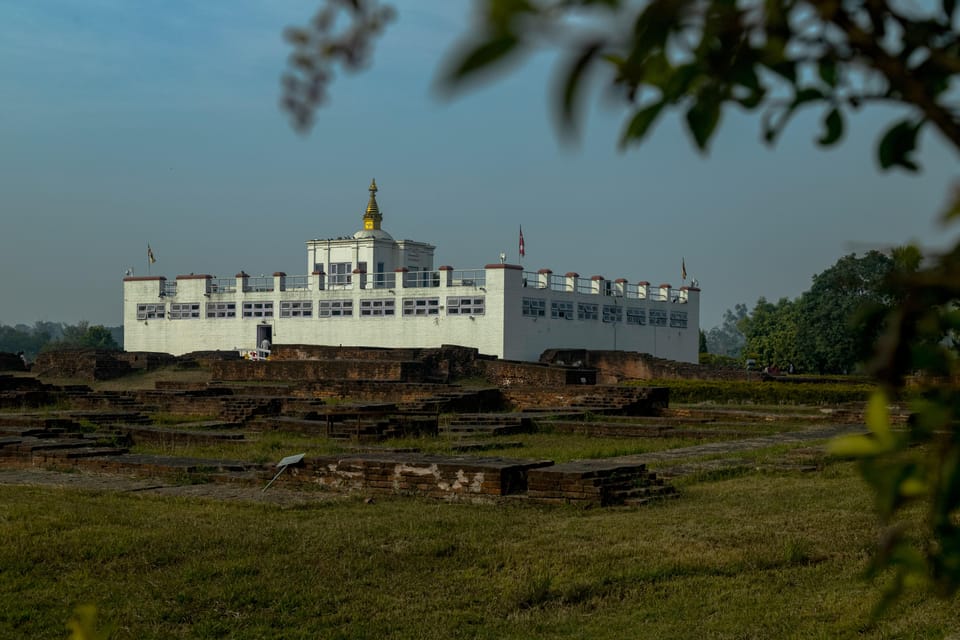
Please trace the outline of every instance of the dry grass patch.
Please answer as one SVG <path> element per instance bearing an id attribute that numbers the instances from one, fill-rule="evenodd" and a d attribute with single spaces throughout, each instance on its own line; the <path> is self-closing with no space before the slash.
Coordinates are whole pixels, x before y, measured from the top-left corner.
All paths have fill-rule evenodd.
<path id="1" fill-rule="evenodd" d="M 878 591 L 859 579 L 878 526 L 869 512 L 869 495 L 845 463 L 823 474 L 756 475 L 689 486 L 681 499 L 650 508 L 581 510 L 510 504 L 487 506 L 382 498 L 371 504 L 353 500 L 290 508 L 49 489 L 0 486 L 0 540 L 0 637 L 58 637 L 75 604 L 92 601 L 117 628 L 114 638 L 600 638 L 943 637 L 960 626 L 958 601 L 946 603 L 914 597 L 874 628 L 865 624 Z"/>

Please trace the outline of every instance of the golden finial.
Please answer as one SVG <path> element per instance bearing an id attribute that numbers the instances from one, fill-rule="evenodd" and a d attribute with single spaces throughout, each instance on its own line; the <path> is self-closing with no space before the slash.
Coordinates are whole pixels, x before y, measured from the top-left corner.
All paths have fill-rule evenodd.
<path id="1" fill-rule="evenodd" d="M 369 188 L 370 196 L 364 217 L 364 230 L 380 230 L 382 218 L 376 199 L 376 193 L 378 189 L 374 178 Z"/>

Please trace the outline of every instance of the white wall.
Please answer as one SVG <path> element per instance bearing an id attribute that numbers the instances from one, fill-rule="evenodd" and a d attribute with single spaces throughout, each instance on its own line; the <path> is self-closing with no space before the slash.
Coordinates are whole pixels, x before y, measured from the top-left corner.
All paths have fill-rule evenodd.
<path id="1" fill-rule="evenodd" d="M 674 290 L 679 300 L 661 299 L 660 290 L 651 288 L 650 300 L 538 288 L 536 279 L 528 278 L 525 288 L 523 270 L 511 265 L 488 265 L 482 282 L 469 286 L 448 284 L 449 271 L 439 271 L 440 287 L 403 288 L 401 278 L 393 289 L 361 289 L 359 277 L 346 289 L 320 290 L 319 278 L 309 277 L 309 288 L 281 291 L 283 278 L 275 277 L 274 291 L 262 292 L 243 291 L 243 280 L 238 278 L 235 292 L 215 292 L 206 276 L 179 277 L 175 297 L 161 297 L 164 279 L 124 278 L 124 347 L 129 351 L 157 351 L 180 354 L 201 350 L 255 349 L 258 323 L 271 324 L 274 344 L 313 344 L 394 347 L 435 347 L 445 343 L 471 346 L 483 353 L 508 359 L 536 361 L 547 348 L 576 348 L 646 352 L 659 357 L 688 362 L 697 362 L 699 342 L 699 289 Z M 167 313 L 172 302 L 201 304 L 200 319 L 137 319 L 137 304 L 164 304 Z M 581 301 L 598 304 L 598 320 L 552 319 L 550 302 L 554 300 L 570 301 L 575 306 Z M 625 311 L 621 322 L 603 323 L 602 305 L 613 304 L 646 309 L 648 325 L 627 325 Z M 484 314 L 448 315 L 447 300 L 449 296 L 484 297 Z M 403 316 L 403 298 L 439 298 L 439 313 L 434 316 Z M 687 312 L 687 329 L 650 326 L 650 309 Z M 394 317 L 361 317 L 361 300 L 394 299 Z M 314 306 L 312 318 L 280 318 L 280 301 L 310 300 Z M 319 318 L 319 301 L 352 300 L 352 317 Z M 273 318 L 242 318 L 243 302 L 274 302 Z M 213 302 L 236 302 L 236 318 L 206 319 L 206 304 Z M 523 297 L 545 300 L 545 317 L 525 317 L 522 313 Z"/>

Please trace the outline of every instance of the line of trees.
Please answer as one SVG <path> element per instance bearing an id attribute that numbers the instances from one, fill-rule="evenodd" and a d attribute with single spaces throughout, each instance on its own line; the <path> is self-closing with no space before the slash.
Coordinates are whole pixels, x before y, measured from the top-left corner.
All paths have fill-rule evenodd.
<path id="1" fill-rule="evenodd" d="M 86 320 L 73 325 L 56 322 L 38 321 L 32 326 L 21 324 L 14 326 L 0 325 L 0 351 L 12 353 L 23 352 L 26 358 L 33 360 L 41 351 L 88 347 L 113 350 L 119 350 L 123 340 L 123 327 L 106 327 L 102 325 L 91 325 Z"/>
<path id="2" fill-rule="evenodd" d="M 750 312 L 744 303 L 726 311 L 721 325 L 706 333 L 707 348 L 710 353 L 741 362 L 751 359 L 761 366 L 770 365 L 785 369 L 791 365 L 802 371 L 831 374 L 852 372 L 868 359 L 884 326 L 884 318 L 903 298 L 904 292 L 895 283 L 894 274 L 915 272 L 920 263 L 920 254 L 914 247 L 903 247 L 887 253 L 871 251 L 861 256 L 853 254 L 842 257 L 832 266 L 813 277 L 812 287 L 795 299 L 782 298 L 775 303 L 761 297 Z"/>

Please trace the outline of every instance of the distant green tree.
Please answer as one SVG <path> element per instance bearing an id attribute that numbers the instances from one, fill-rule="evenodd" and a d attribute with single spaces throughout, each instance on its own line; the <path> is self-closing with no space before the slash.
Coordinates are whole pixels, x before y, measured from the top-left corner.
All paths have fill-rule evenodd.
<path id="1" fill-rule="evenodd" d="M 109 350 L 120 350 L 120 347 L 114 339 L 111 330 L 101 325 L 91 325 L 86 321 L 82 321 L 77 324 L 64 326 L 61 338 L 57 340 L 49 342 L 45 345 L 44 350 L 53 351 L 57 350 L 83 348 L 93 348 Z"/>
<path id="2" fill-rule="evenodd" d="M 707 342 L 706 334 L 701 328 L 699 331 L 699 353 L 703 354 L 705 353 L 709 353 Z"/>
<path id="3" fill-rule="evenodd" d="M 32 327 L 20 324 L 15 327 L 0 325 L 0 351 L 14 353 L 23 352 L 26 357 L 31 360 L 35 359 L 38 354 L 51 340 L 53 335 L 59 335 L 61 331 L 60 325 L 56 323 L 44 322 L 38 322 Z"/>
<path id="4" fill-rule="evenodd" d="M 842 257 L 832 266 L 813 277 L 813 285 L 797 300 L 797 322 L 798 362 L 807 370 L 823 373 L 848 373 L 869 359 L 882 327 L 882 319 L 897 301 L 893 291 L 886 285 L 895 267 L 895 259 L 878 251 L 871 251 L 861 257 L 853 254 Z"/>
<path id="5" fill-rule="evenodd" d="M 741 356 L 746 339 L 738 327 L 739 322 L 749 315 L 747 304 L 737 303 L 733 310 L 727 309 L 724 314 L 723 321 L 720 326 L 711 328 L 706 334 L 708 348 L 710 353 L 737 358 Z"/>
<path id="6" fill-rule="evenodd" d="M 743 352 L 745 357 L 755 359 L 760 367 L 771 365 L 786 368 L 789 364 L 798 362 L 797 321 L 797 303 L 784 297 L 774 304 L 761 297 L 757 302 L 752 312 L 740 321 L 739 328 L 747 340 Z"/>
<path id="7" fill-rule="evenodd" d="M 88 327 L 81 340 L 83 346 L 109 350 L 119 350 L 120 348 L 113 336 L 113 332 L 101 324 Z"/>

